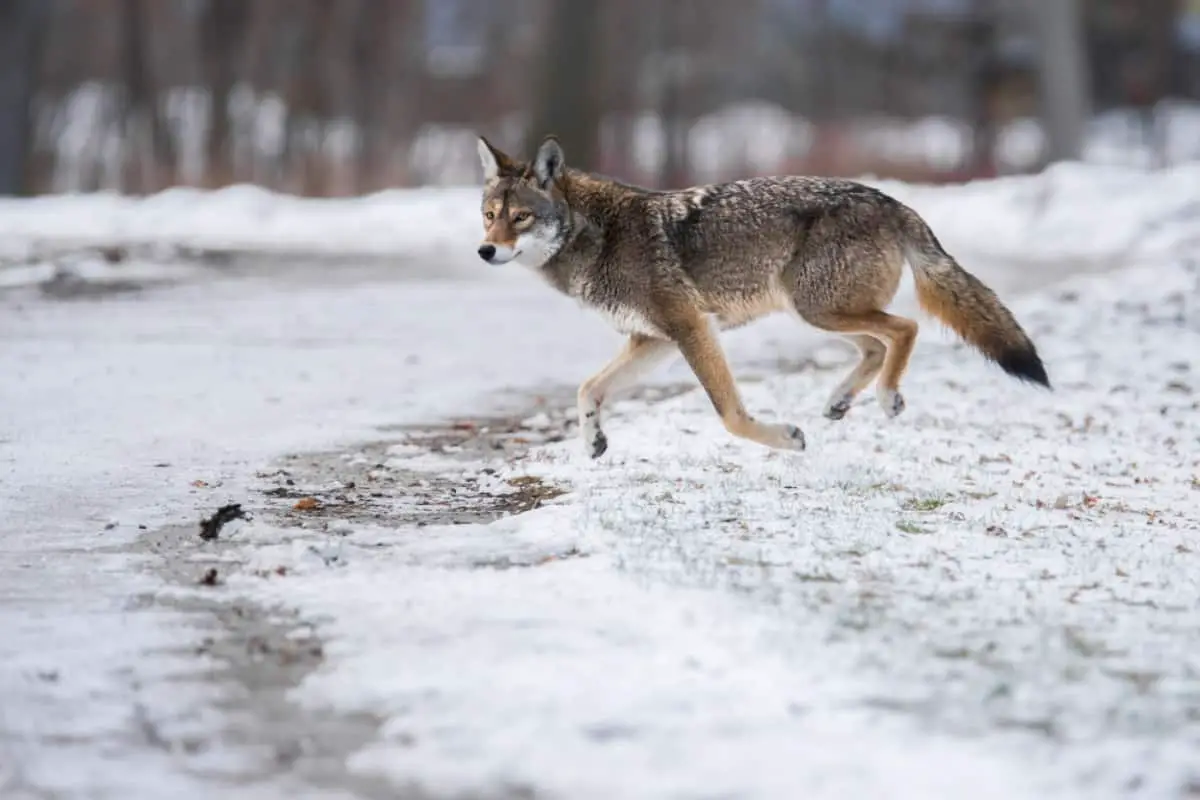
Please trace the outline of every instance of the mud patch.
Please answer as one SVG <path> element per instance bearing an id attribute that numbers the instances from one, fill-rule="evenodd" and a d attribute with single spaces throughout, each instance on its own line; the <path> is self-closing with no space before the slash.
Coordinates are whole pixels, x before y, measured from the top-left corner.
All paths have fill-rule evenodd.
<path id="1" fill-rule="evenodd" d="M 315 499 L 322 500 L 322 485 L 337 502 L 322 504 L 320 511 L 343 518 L 402 526 L 485 523 L 506 516 L 527 512 L 563 494 L 566 488 L 549 484 L 534 476 L 513 476 L 496 487 L 496 469 L 486 463 L 518 464 L 536 447 L 575 439 L 578 435 L 574 387 L 561 387 L 542 394 L 519 413 L 433 424 L 392 426 L 382 430 L 395 438 L 360 445 L 357 449 L 289 457 L 282 462 L 275 486 L 263 490 L 268 496 L 295 497 L 302 487 L 313 487 Z M 636 387 L 621 398 L 642 402 L 661 402 L 697 388 L 693 383 Z M 398 450 L 406 450 L 413 459 L 396 458 Z M 422 464 L 424 456 L 438 460 L 440 465 Z M 475 475 L 462 470 L 484 463 Z M 381 509 L 391 502 L 391 512 Z M 405 502 L 397 509 L 396 500 Z"/>
<path id="2" fill-rule="evenodd" d="M 271 514 L 279 526 L 320 527 L 334 520 L 402 528 L 432 525 L 489 523 L 506 516 L 528 512 L 562 495 L 566 489 L 530 475 L 499 478 L 494 465 L 518 465 L 534 447 L 570 440 L 578 435 L 573 387 L 562 387 L 542 394 L 518 413 L 422 425 L 399 425 L 382 429 L 390 437 L 344 449 L 284 457 L 270 472 L 260 473 L 263 513 Z M 642 402 L 660 402 L 696 388 L 689 384 L 638 387 L 626 396 Z"/>
<path id="3" fill-rule="evenodd" d="M 399 528 L 486 523 L 534 509 L 564 493 L 566 488 L 549 484 L 534 476 L 518 476 L 501 480 L 491 463 L 518 464 L 534 446 L 561 441 L 574 434 L 573 410 L 561 405 L 543 407 L 533 414 L 445 422 L 439 425 L 392 427 L 393 438 L 346 449 L 290 456 L 280 460 L 277 469 L 258 475 L 265 485 L 259 490 L 263 498 L 261 512 L 271 516 L 274 525 L 322 529 L 335 520 Z"/>

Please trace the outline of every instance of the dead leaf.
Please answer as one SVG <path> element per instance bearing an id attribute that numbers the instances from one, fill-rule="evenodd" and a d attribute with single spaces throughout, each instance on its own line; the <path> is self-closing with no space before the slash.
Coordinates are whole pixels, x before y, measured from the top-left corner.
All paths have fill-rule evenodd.
<path id="1" fill-rule="evenodd" d="M 308 511 L 317 509 L 320 505 L 319 501 L 315 498 L 310 496 L 301 498 L 293 505 L 294 510 L 303 511 Z"/>
<path id="2" fill-rule="evenodd" d="M 510 485 L 518 487 L 523 487 L 537 484 L 541 482 L 540 479 L 535 476 L 526 475 L 511 478 L 506 481 Z"/>

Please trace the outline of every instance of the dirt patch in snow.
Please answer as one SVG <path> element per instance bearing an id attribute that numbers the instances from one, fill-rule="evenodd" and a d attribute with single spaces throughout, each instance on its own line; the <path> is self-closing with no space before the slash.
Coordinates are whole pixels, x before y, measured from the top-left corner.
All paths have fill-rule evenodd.
<path id="1" fill-rule="evenodd" d="M 320 528 L 335 520 L 381 525 L 395 528 L 484 523 L 532 510 L 566 491 L 535 476 L 517 476 L 501 481 L 495 478 L 496 470 L 488 467 L 471 472 L 471 465 L 499 460 L 509 464 L 519 462 L 531 448 L 571 438 L 577 434 L 573 406 L 564 390 L 539 398 L 523 413 L 466 420 L 450 420 L 439 424 L 395 426 L 386 432 L 396 437 L 337 450 L 289 456 L 280 460 L 276 469 L 259 475 L 261 500 L 254 504 L 281 526 Z M 646 400 L 662 400 L 692 388 L 682 385 L 670 387 L 647 387 L 630 396 Z M 440 467 L 426 468 L 425 456 L 437 459 Z M 397 449 L 404 451 L 410 458 L 396 458 Z"/>

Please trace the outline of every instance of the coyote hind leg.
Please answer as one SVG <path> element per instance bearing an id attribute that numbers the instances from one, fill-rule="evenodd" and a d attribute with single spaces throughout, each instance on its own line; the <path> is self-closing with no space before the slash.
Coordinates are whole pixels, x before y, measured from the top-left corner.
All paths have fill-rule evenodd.
<path id="1" fill-rule="evenodd" d="M 882 342 L 886 349 L 878 374 L 877 397 L 881 408 L 888 417 L 895 417 L 905 410 L 906 404 L 899 390 L 900 381 L 906 369 L 914 347 L 919 326 L 913 320 L 879 311 L 855 314 L 824 314 L 805 317 L 810 323 L 825 330 L 845 334 L 865 335 Z M 859 366 L 842 385 L 859 376 Z M 831 410 L 840 398 L 834 398 Z M 870 382 L 867 378 L 860 389 Z"/>
<path id="2" fill-rule="evenodd" d="M 832 420 L 842 420 L 848 412 L 857 396 L 878 376 L 884 365 L 887 349 L 885 344 L 873 336 L 866 334 L 849 334 L 844 337 L 854 343 L 860 352 L 860 360 L 846 377 L 831 394 L 824 411 L 824 416 Z"/>

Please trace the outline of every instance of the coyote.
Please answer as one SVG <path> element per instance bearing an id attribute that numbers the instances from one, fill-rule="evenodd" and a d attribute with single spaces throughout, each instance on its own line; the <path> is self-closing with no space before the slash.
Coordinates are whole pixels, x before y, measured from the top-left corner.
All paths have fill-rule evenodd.
<path id="1" fill-rule="evenodd" d="M 630 386 L 665 357 L 680 352 L 700 382 L 729 434 L 773 448 L 803 451 L 806 439 L 797 425 L 760 423 L 745 409 L 717 335 L 773 312 L 790 311 L 817 328 L 844 336 L 859 349 L 862 358 L 833 392 L 823 412 L 828 419 L 842 420 L 858 394 L 877 378 L 877 400 L 885 415 L 895 418 L 906 406 L 898 387 L 916 341 L 917 322 L 885 312 L 897 291 L 905 260 L 911 266 L 920 305 L 1011 376 L 1050 388 L 1047 373 L 1032 341 L 993 291 L 955 262 L 917 212 L 882 192 L 854 181 L 802 176 L 762 177 L 669 191 L 650 190 L 568 167 L 559 140 L 547 135 L 531 162 L 517 161 L 480 136 L 478 150 L 484 173 L 481 208 L 485 235 L 477 254 L 491 265 L 514 261 L 531 269 L 553 287 L 603 315 L 628 340 L 620 353 L 578 388 L 578 418 L 585 449 L 595 459 L 609 448 L 599 414 L 605 399 Z"/>

